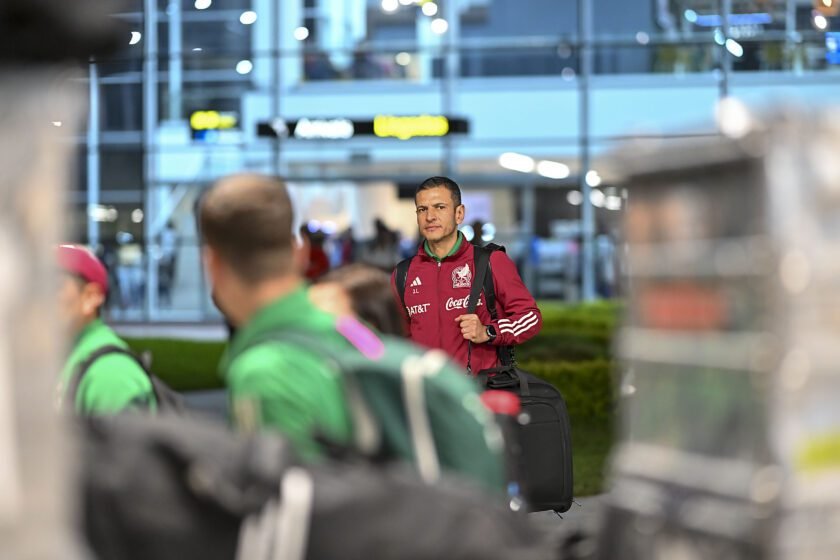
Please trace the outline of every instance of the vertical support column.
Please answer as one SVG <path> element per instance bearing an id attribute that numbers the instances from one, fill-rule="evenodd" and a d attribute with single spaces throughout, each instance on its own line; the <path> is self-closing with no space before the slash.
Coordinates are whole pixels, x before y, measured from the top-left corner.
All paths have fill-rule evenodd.
<path id="1" fill-rule="evenodd" d="M 580 164 L 580 186 L 583 197 L 581 212 L 583 246 L 581 267 L 582 279 L 582 299 L 589 302 L 595 298 L 594 234 L 595 230 L 594 215 L 594 208 L 591 201 L 591 189 L 586 177 L 591 168 L 590 141 L 590 98 L 591 94 L 590 81 L 593 67 L 592 38 L 592 0 L 578 0 L 580 65 L 578 80 L 579 86 L 579 110 Z"/>
<path id="2" fill-rule="evenodd" d="M 144 310 L 146 319 L 150 319 L 157 314 L 157 261 L 155 257 L 157 253 L 157 245 L 154 228 L 155 204 L 155 192 L 157 188 L 157 147 L 155 139 L 158 128 L 158 45 L 157 31 L 158 13 L 156 0 L 144 0 L 145 26 L 143 89 L 144 122 L 143 127 L 145 161 L 144 172 L 144 212 L 146 217 L 144 223 L 146 283 L 146 294 Z"/>
<path id="3" fill-rule="evenodd" d="M 92 211 L 100 202 L 100 180 L 101 176 L 100 161 L 100 102 L 98 72 L 97 64 L 92 61 L 89 65 L 89 105 L 87 139 L 87 198 L 86 215 L 88 244 L 95 249 L 100 241 L 100 234 L 99 222 L 92 219 Z"/>
<path id="4" fill-rule="evenodd" d="M 275 2 L 276 9 L 275 24 L 272 31 L 273 43 L 277 54 L 275 70 L 275 94 L 273 100 L 274 118 L 283 117 L 283 97 L 286 92 L 302 81 L 303 75 L 302 42 L 294 39 L 294 30 L 299 26 L 303 25 L 302 10 L 303 0 L 287 0 L 282 2 Z M 282 147 L 283 138 L 279 138 L 276 142 L 275 168 L 278 175 L 288 175 L 288 168 L 283 158 Z"/>
<path id="5" fill-rule="evenodd" d="M 276 2 L 279 12 L 277 20 L 276 34 L 275 38 L 280 55 L 278 59 L 279 70 L 277 74 L 277 86 L 282 95 L 284 91 L 294 87 L 302 81 L 303 75 L 303 43 L 294 38 L 294 30 L 298 27 L 303 25 L 303 0 L 287 0 L 282 2 Z"/>
<path id="6" fill-rule="evenodd" d="M 318 0 L 319 24 L 317 42 L 319 50 L 325 52 L 333 64 L 338 67 L 346 67 L 352 64 L 353 57 L 347 47 L 354 46 L 353 42 L 350 38 L 351 26 L 349 11 L 356 8 L 357 3 L 350 0 Z M 361 6 L 362 13 L 366 12 L 366 6 Z M 321 14 L 328 14 L 327 18 L 321 18 Z"/>
<path id="7" fill-rule="evenodd" d="M 418 12 L 415 22 L 415 29 L 417 41 L 417 52 L 413 54 L 415 60 L 416 76 L 418 82 L 424 84 L 430 83 L 433 78 L 433 65 L 435 49 L 440 43 L 438 36 L 434 35 L 431 31 L 428 18 Z"/>
<path id="8" fill-rule="evenodd" d="M 786 37 L 785 54 L 793 57 L 791 64 L 791 70 L 798 74 L 802 73 L 802 67 L 799 56 L 797 56 L 797 47 L 800 39 L 796 23 L 796 0 L 786 0 L 786 18 L 785 25 Z"/>
<path id="9" fill-rule="evenodd" d="M 720 97 L 724 98 L 730 95 L 730 87 L 729 82 L 732 69 L 732 56 L 729 52 L 726 44 L 730 37 L 730 17 L 732 9 L 732 0 L 721 0 L 721 5 L 722 31 L 724 44 L 721 48 L 721 62 L 722 70 L 720 78 Z"/>
<path id="10" fill-rule="evenodd" d="M 536 224 L 536 199 L 535 184 L 529 181 L 521 190 L 523 215 L 523 229 L 526 235 L 527 242 L 525 246 L 526 256 L 524 260 L 524 268 L 522 276 L 525 283 L 532 291 L 535 285 L 535 272 L 533 264 L 532 250 Z"/>
<path id="11" fill-rule="evenodd" d="M 442 77 L 442 107 L 444 115 L 451 117 L 457 109 L 456 90 L 457 83 L 460 73 L 460 51 L 459 46 L 460 24 L 460 17 L 459 0 L 445 0 L 443 4 L 444 12 L 444 18 L 448 23 L 448 29 L 443 38 L 445 62 L 445 71 Z M 457 156 L 452 135 L 443 137 L 444 161 L 444 175 L 449 176 L 453 175 L 457 169 Z"/>
<path id="12" fill-rule="evenodd" d="M 183 65 L 183 40 L 181 0 L 169 0 L 167 8 L 168 22 L 168 42 L 169 46 L 168 61 L 168 104 L 168 111 L 166 117 L 170 120 L 178 120 L 182 118 Z"/>
<path id="13" fill-rule="evenodd" d="M 252 8 L 257 14 L 257 21 L 252 25 L 251 42 L 252 59 L 254 67 L 250 75 L 256 89 L 262 91 L 273 91 L 275 82 L 274 75 L 275 50 L 276 46 L 273 41 L 276 36 L 276 13 L 279 8 L 276 3 L 269 0 L 252 0 Z"/>

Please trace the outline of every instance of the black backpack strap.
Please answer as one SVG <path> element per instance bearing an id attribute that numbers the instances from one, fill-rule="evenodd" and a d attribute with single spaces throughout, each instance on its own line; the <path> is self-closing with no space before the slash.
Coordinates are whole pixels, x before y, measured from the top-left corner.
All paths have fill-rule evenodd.
<path id="1" fill-rule="evenodd" d="M 140 357 L 130 350 L 116 345 L 107 345 L 97 349 L 85 358 L 76 368 L 68 382 L 64 400 L 65 403 L 71 403 L 71 407 L 75 410 L 75 404 L 79 389 L 84 378 L 94 363 L 100 358 L 107 355 L 118 354 L 124 355 L 135 361 L 149 378 L 154 391 L 154 383 L 150 373 L 141 357 Z"/>
<path id="2" fill-rule="evenodd" d="M 469 300 L 468 313 L 475 313 L 479 297 L 479 292 L 483 289 L 485 297 L 485 303 L 492 320 L 496 322 L 498 315 L 494 283 L 490 258 L 494 251 L 506 252 L 505 247 L 492 243 L 482 246 L 474 246 L 474 262 L 475 274 Z M 496 351 L 503 366 L 508 366 L 514 363 L 513 346 L 499 346 Z M 471 373 L 471 342 L 468 346 L 468 357 L 467 370 Z"/>
<path id="3" fill-rule="evenodd" d="M 474 246 L 474 264 L 475 274 L 473 278 L 467 309 L 467 314 L 474 314 L 477 306 L 481 291 L 488 277 L 492 284 L 492 278 L 488 273 L 490 262 L 490 255 L 492 251 L 484 247 Z M 495 308 L 491 313 L 495 314 Z"/>
<path id="4" fill-rule="evenodd" d="M 492 284 L 492 275 L 488 274 L 490 267 L 490 256 L 493 250 L 485 247 L 474 246 L 474 266 L 475 272 L 471 287 L 467 309 L 467 314 L 473 314 L 475 313 L 482 289 L 489 278 L 489 283 Z M 467 372 L 472 374 L 471 363 L 471 354 L 472 342 L 468 342 Z M 485 300 L 491 312 L 491 316 L 495 321 L 495 295 L 493 301 L 493 307 L 489 307 L 486 292 L 485 294 Z"/>
<path id="5" fill-rule="evenodd" d="M 395 278 L 396 287 L 403 306 L 405 309 L 405 291 L 407 276 L 410 264 L 413 258 L 412 256 L 399 262 L 396 267 Z"/>

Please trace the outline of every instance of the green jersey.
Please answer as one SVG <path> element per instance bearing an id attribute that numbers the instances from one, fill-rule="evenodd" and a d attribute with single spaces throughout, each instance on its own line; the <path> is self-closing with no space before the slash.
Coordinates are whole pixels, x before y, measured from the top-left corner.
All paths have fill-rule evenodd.
<path id="1" fill-rule="evenodd" d="M 335 317 L 318 309 L 309 299 L 306 289 L 302 287 L 290 294 L 264 307 L 237 333 L 222 359 L 221 369 L 230 393 L 233 424 L 241 430 L 269 429 L 279 431 L 289 438 L 303 458 L 312 459 L 320 455 L 319 446 L 312 437 L 317 432 L 337 443 L 350 443 L 352 429 L 339 374 L 325 356 L 316 354 L 291 342 L 264 340 L 275 332 L 292 330 L 315 338 L 323 345 L 342 349 L 351 347 L 337 331 Z"/>
<path id="2" fill-rule="evenodd" d="M 155 403 L 153 387 L 146 373 L 135 360 L 128 356 L 115 353 L 105 355 L 95 360 L 84 375 L 79 386 L 75 399 L 74 408 L 78 413 L 87 415 L 112 414 L 133 408 L 154 409 Z M 78 337 L 62 371 L 59 381 L 59 394 L 62 401 L 66 396 L 69 382 L 81 364 L 97 350 L 106 346 L 116 346 L 127 349 L 128 345 L 110 328 L 103 322 L 97 319 L 86 326 Z"/>

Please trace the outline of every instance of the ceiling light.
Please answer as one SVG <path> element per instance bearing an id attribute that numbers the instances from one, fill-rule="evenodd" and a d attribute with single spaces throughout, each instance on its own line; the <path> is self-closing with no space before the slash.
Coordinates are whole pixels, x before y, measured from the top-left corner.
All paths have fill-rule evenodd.
<path id="1" fill-rule="evenodd" d="M 532 157 L 521 154 L 511 152 L 507 152 L 500 155 L 498 161 L 501 166 L 507 169 L 525 173 L 529 173 L 533 171 L 535 167 L 535 163 Z"/>
<path id="2" fill-rule="evenodd" d="M 559 162 L 545 160 L 539 162 L 536 167 L 537 172 L 542 176 L 554 179 L 562 179 L 567 178 L 570 174 L 570 170 L 568 166 Z"/>
<path id="3" fill-rule="evenodd" d="M 593 189 L 590 194 L 590 201 L 592 205 L 599 208 L 604 207 L 606 197 L 603 192 L 599 189 Z"/>
<path id="4" fill-rule="evenodd" d="M 739 58 L 744 55 L 744 50 L 741 44 L 731 38 L 726 40 L 726 49 L 734 56 Z"/>
<path id="5" fill-rule="evenodd" d="M 237 63 L 236 68 L 236 72 L 242 75 L 249 74 L 253 69 L 253 63 L 249 60 L 242 60 Z"/>
<path id="6" fill-rule="evenodd" d="M 568 203 L 574 206 L 578 206 L 582 204 L 583 200 L 583 196 L 581 192 L 577 190 L 572 190 L 567 193 L 567 199 Z"/>
<path id="7" fill-rule="evenodd" d="M 826 17 L 821 14 L 816 14 L 813 18 L 813 23 L 816 28 L 820 30 L 826 30 L 828 27 L 828 21 Z"/>
<path id="8" fill-rule="evenodd" d="M 444 34 L 447 32 L 449 25 L 446 20 L 441 18 L 436 18 L 431 23 L 431 29 L 433 33 L 440 35 Z"/>

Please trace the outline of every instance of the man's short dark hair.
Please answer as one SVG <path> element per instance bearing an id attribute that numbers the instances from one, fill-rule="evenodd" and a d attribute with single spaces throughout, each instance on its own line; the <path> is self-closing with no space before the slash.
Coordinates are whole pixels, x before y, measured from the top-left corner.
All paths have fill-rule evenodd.
<path id="1" fill-rule="evenodd" d="M 456 207 L 461 205 L 461 191 L 459 185 L 453 180 L 447 177 L 441 176 L 433 176 L 422 182 L 417 188 L 415 194 L 415 200 L 418 193 L 421 191 L 433 188 L 443 187 L 450 191 L 452 197 Z"/>
<path id="2" fill-rule="evenodd" d="M 294 241 L 292 231 L 293 213 L 291 201 L 284 183 L 279 179 L 257 174 L 239 174 L 220 179 L 202 198 L 199 213 L 199 225 L 203 243 L 213 248 L 226 263 L 246 282 L 253 283 L 293 272 L 292 251 Z"/>

